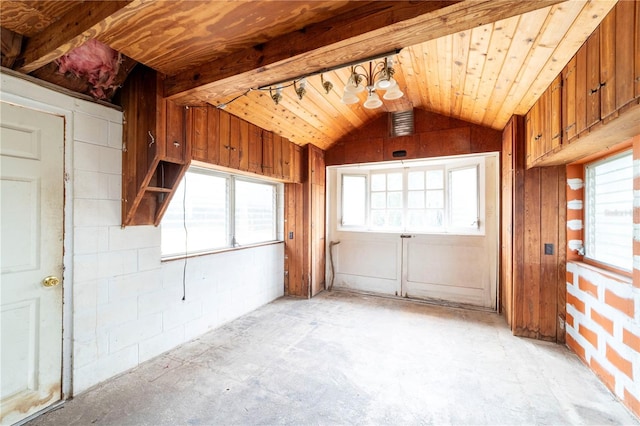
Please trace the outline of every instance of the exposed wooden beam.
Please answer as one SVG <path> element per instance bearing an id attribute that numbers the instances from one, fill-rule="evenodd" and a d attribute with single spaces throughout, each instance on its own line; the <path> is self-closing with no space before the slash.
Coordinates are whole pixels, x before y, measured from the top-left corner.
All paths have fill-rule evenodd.
<path id="1" fill-rule="evenodd" d="M 186 104 L 205 101 L 213 103 L 224 101 L 224 97 L 255 87 L 265 85 L 355 61 L 362 60 L 394 49 L 413 45 L 488 23 L 559 3 L 564 0 L 523 1 L 519 0 L 467 0 L 463 1 L 415 2 L 404 1 L 375 3 L 355 10 L 334 19 L 315 24 L 296 32 L 279 37 L 261 45 L 228 56 L 212 63 L 204 64 L 191 71 L 172 76 L 165 80 L 165 95 L 179 103 Z"/>
<path id="2" fill-rule="evenodd" d="M 22 43 L 23 39 L 22 35 L 18 34 L 3 27 L 0 27 L 1 35 L 0 33 L 1 55 L 1 65 L 4 67 L 11 68 L 21 50 Z"/>
<path id="3" fill-rule="evenodd" d="M 109 1 L 91 2 L 90 6 L 80 3 L 66 14 L 58 21 L 33 37 L 26 40 L 24 52 L 16 61 L 16 67 L 20 72 L 29 73 L 49 63 L 84 43 L 91 38 L 95 37 L 108 26 L 109 21 L 113 19 L 116 14 L 124 12 L 124 8 L 141 2 L 141 0 L 126 0 L 122 1 Z"/>

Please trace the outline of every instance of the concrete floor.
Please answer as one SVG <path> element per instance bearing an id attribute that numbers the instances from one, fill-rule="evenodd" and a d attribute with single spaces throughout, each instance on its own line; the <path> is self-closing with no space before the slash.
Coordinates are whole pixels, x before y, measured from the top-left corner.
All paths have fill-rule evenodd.
<path id="1" fill-rule="evenodd" d="M 283 298 L 85 392 L 61 407 L 32 421 L 28 425 L 159 425 L 330 424 L 640 424 L 576 357 L 564 346 L 513 337 L 501 317 L 493 313 L 466 310 L 338 292 L 325 293 L 309 301 Z"/>

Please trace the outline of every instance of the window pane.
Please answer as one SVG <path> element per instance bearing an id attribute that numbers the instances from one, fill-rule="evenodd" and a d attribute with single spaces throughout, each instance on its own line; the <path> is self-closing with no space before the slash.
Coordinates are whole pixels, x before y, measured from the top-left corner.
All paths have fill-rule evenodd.
<path id="1" fill-rule="evenodd" d="M 438 189 L 443 188 L 444 182 L 444 170 L 428 170 L 426 173 L 427 186 L 426 184 L 427 189 Z"/>
<path id="2" fill-rule="evenodd" d="M 587 166 L 586 195 L 587 208 L 586 213 L 586 253 L 587 257 L 627 270 L 631 270 L 633 255 L 632 249 L 633 237 L 633 193 L 632 156 L 630 152 Z"/>
<path id="3" fill-rule="evenodd" d="M 342 226 L 366 226 L 366 176 L 361 176 L 342 175 Z"/>
<path id="4" fill-rule="evenodd" d="M 382 191 L 386 190 L 386 175 L 382 174 L 372 174 L 371 177 L 371 190 L 374 191 Z"/>
<path id="5" fill-rule="evenodd" d="M 274 185 L 240 180 L 235 180 L 235 236 L 236 244 L 243 245 L 276 240 L 276 216 L 275 199 L 276 189 Z"/>
<path id="6" fill-rule="evenodd" d="M 371 196 L 371 207 L 374 209 L 382 209 L 386 207 L 386 195 L 385 191 L 380 193 L 372 193 Z"/>
<path id="7" fill-rule="evenodd" d="M 228 233 L 227 178 L 196 172 L 187 172 L 183 180 L 178 187 L 169 205 L 161 223 L 161 251 L 163 256 L 175 255 L 200 252 L 228 246 Z"/>
<path id="8" fill-rule="evenodd" d="M 426 192 L 426 204 L 428 208 L 444 208 L 444 190 L 431 190 Z"/>
<path id="9" fill-rule="evenodd" d="M 197 173 L 186 173 L 186 213 L 188 237 L 187 247 L 189 253 L 209 250 L 228 246 L 228 224 L 227 189 L 227 178 Z"/>
<path id="10" fill-rule="evenodd" d="M 477 167 L 469 168 L 450 171 L 450 205 L 451 227 L 478 227 L 478 200 Z"/>
<path id="11" fill-rule="evenodd" d="M 402 192 L 388 192 L 387 195 L 387 204 L 388 208 L 402 208 Z"/>
<path id="12" fill-rule="evenodd" d="M 408 207 L 412 209 L 415 208 L 421 208 L 421 209 L 425 207 L 425 199 L 424 192 L 422 191 L 409 191 L 408 196 Z"/>
<path id="13" fill-rule="evenodd" d="M 443 224 L 444 211 L 440 209 L 431 209 L 426 211 L 426 223 L 428 227 L 433 228 L 442 228 Z"/>
<path id="14" fill-rule="evenodd" d="M 402 190 L 403 185 L 402 182 L 402 178 L 403 174 L 401 173 L 391 173 L 387 174 L 387 190 L 393 191 Z"/>
<path id="15" fill-rule="evenodd" d="M 427 219 L 426 210 L 410 210 L 408 214 L 408 228 L 415 230 L 420 230 L 425 228 L 427 223 L 426 220 Z"/>
<path id="16" fill-rule="evenodd" d="M 408 172 L 408 190 L 420 190 L 424 189 L 425 181 L 424 173 L 425 172 L 421 171 Z"/>
<path id="17" fill-rule="evenodd" d="M 388 213 L 388 226 L 394 228 L 398 228 L 402 226 L 402 210 L 389 210 Z"/>
<path id="18" fill-rule="evenodd" d="M 373 210 L 371 213 L 372 226 L 375 227 L 384 227 L 386 224 L 386 211 L 384 210 Z"/>

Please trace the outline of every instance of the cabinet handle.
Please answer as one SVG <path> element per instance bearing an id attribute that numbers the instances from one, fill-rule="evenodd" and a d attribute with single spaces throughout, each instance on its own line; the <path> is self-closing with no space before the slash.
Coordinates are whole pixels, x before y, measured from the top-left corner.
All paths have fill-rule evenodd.
<path id="1" fill-rule="evenodd" d="M 606 82 L 601 82 L 599 88 L 605 87 L 606 86 Z"/>
<path id="2" fill-rule="evenodd" d="M 234 147 L 230 147 L 230 148 L 232 151 L 236 151 L 236 148 Z"/>
<path id="3" fill-rule="evenodd" d="M 590 90 L 590 94 L 592 95 L 598 92 L 599 88 L 600 87 L 596 87 L 596 88 Z"/>
<path id="4" fill-rule="evenodd" d="M 174 141 L 173 144 L 175 147 L 180 147 L 180 143 L 178 141 Z"/>
<path id="5" fill-rule="evenodd" d="M 534 139 L 535 140 L 537 141 L 538 140 L 542 138 L 542 134 L 539 134 L 535 136 Z"/>
<path id="6" fill-rule="evenodd" d="M 227 150 L 231 148 L 229 147 L 231 146 L 227 145 L 222 146 L 225 148 L 223 149 L 227 149 Z"/>
<path id="7" fill-rule="evenodd" d="M 155 143 L 155 139 L 151 132 L 152 131 L 148 131 L 148 135 L 150 139 L 150 143 L 149 143 L 148 147 L 150 147 Z"/>

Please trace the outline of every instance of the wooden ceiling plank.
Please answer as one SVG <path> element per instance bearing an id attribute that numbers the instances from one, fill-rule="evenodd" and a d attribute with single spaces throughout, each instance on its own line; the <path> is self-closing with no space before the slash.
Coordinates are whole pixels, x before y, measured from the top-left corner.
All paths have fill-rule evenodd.
<path id="1" fill-rule="evenodd" d="M 511 41 L 517 25 L 518 17 L 514 17 L 507 20 L 499 21 L 493 24 L 492 33 L 484 69 L 481 79 L 482 83 L 479 88 L 476 105 L 473 110 L 470 122 L 489 127 L 491 123 L 485 123 L 484 118 L 488 112 L 496 108 L 494 101 L 494 93 L 498 84 L 498 79 L 502 66 L 505 62 Z"/>
<path id="2" fill-rule="evenodd" d="M 0 27 L 8 29 L 18 34 L 28 37 L 32 37 L 57 20 L 68 11 L 78 6 L 82 1 L 36 0 L 31 0 L 11 1 L 3 0 L 0 9 Z"/>
<path id="3" fill-rule="evenodd" d="M 496 28 L 500 28 L 496 43 L 499 49 L 503 51 L 503 55 L 500 60 L 500 66 L 495 77 L 495 83 L 488 102 L 489 107 L 482 118 L 481 123 L 487 127 L 492 127 L 498 111 L 501 107 L 505 100 L 513 83 L 513 77 L 519 70 L 518 64 L 521 52 L 514 47 L 518 44 L 514 43 L 520 23 L 521 17 L 514 17 L 500 21 L 495 24 Z"/>
<path id="4" fill-rule="evenodd" d="M 430 85 L 429 98 L 429 110 L 441 112 L 442 110 L 440 93 L 442 89 L 440 86 L 440 73 L 438 44 L 436 40 L 432 40 L 420 45 L 423 53 L 421 57 L 425 60 L 424 65 L 427 77 L 425 83 Z"/>
<path id="5" fill-rule="evenodd" d="M 482 1 L 466 0 L 457 4 L 429 2 L 379 2 L 367 6 L 367 13 L 358 10 L 342 15 L 342 19 L 315 24 L 304 30 L 282 36 L 257 47 L 234 54 L 213 63 L 203 65 L 190 72 L 174 76 L 165 80 L 165 95 L 181 103 L 187 103 L 203 96 L 210 102 L 222 96 L 245 90 L 252 86 L 259 86 L 297 77 L 301 68 L 311 72 L 379 54 L 392 47 L 404 47 L 457 32 L 556 3 L 561 0 L 552 0 L 536 2 L 506 1 Z"/>
<path id="6" fill-rule="evenodd" d="M 405 83 L 405 94 L 412 104 L 414 108 L 418 108 L 427 105 L 427 99 L 429 87 L 425 76 L 425 72 L 422 66 L 423 62 L 421 57 L 422 51 L 418 45 L 403 49 L 398 56 L 400 67 Z M 417 56 L 420 60 L 415 60 Z"/>
<path id="7" fill-rule="evenodd" d="M 267 93 L 261 92 L 252 92 L 230 104 L 226 107 L 225 111 L 252 123 L 264 129 L 278 134 L 297 144 L 303 145 L 307 143 L 312 143 L 315 145 L 326 145 L 331 142 L 316 131 L 307 123 L 287 116 L 287 110 L 280 105 L 276 107 Z"/>
<path id="8" fill-rule="evenodd" d="M 468 61 L 471 37 L 471 30 L 468 30 L 452 35 L 453 51 L 451 103 L 450 114 L 453 117 L 457 117 L 461 114 L 465 83 L 466 79 L 466 65 Z"/>
<path id="9" fill-rule="evenodd" d="M 510 81 L 505 81 L 500 83 L 510 87 L 503 103 L 499 108 L 498 117 L 500 117 L 501 112 L 507 108 L 513 108 L 518 100 L 514 98 L 520 93 L 520 82 L 528 64 L 534 46 L 534 42 L 537 36 L 540 32 L 549 14 L 549 10 L 543 9 L 528 13 L 526 16 L 522 16 L 520 20 L 509 49 L 508 60 L 503 68 L 506 75 L 510 77 Z M 491 127 L 495 128 L 495 124 Z"/>
<path id="10" fill-rule="evenodd" d="M 467 77 L 464 89 L 464 96 L 460 118 L 469 122 L 473 114 L 473 110 L 478 97 L 478 93 L 488 51 L 490 40 L 492 24 L 487 24 L 472 30 L 469 58 L 467 69 Z"/>
<path id="11" fill-rule="evenodd" d="M 441 110 L 446 111 L 446 115 L 448 115 L 451 109 L 452 75 L 452 68 L 453 64 L 452 53 L 452 46 L 453 44 L 452 34 L 435 40 L 438 46 L 438 62 L 441 63 L 439 76 L 440 100 Z"/>
<path id="12" fill-rule="evenodd" d="M 92 2 L 91 8 L 79 3 L 77 7 L 73 8 L 58 20 L 55 25 L 48 26 L 45 30 L 26 40 L 23 54 L 16 61 L 17 67 L 20 72 L 29 73 L 56 59 L 93 38 L 107 26 L 106 22 L 114 19 L 114 15 L 122 11 L 128 5 L 134 5 L 142 2 L 142 0 L 127 0 L 123 1 L 110 1 Z"/>

